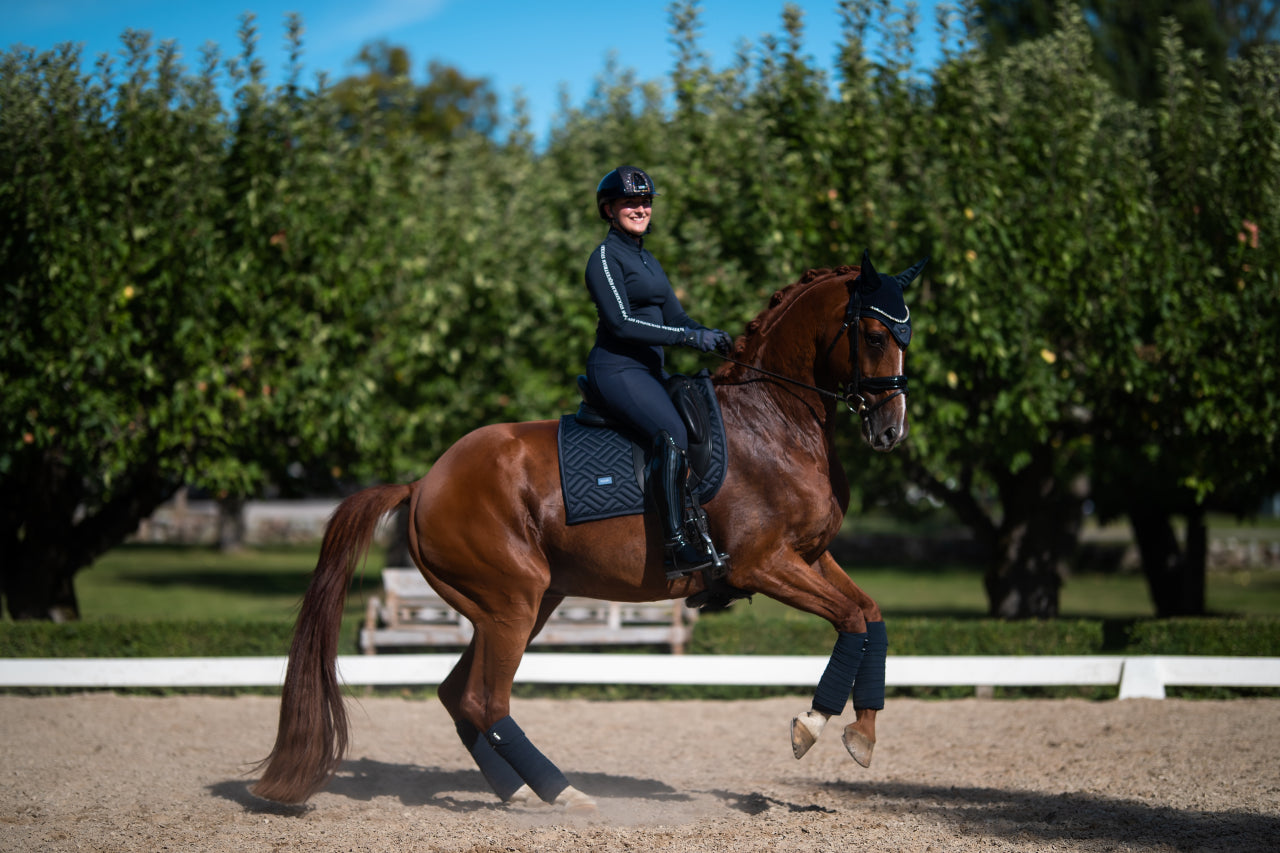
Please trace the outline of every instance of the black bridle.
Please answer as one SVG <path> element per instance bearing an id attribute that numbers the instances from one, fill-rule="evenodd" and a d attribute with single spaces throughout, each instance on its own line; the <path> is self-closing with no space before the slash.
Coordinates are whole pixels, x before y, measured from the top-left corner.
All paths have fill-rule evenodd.
<path id="1" fill-rule="evenodd" d="M 850 410 L 864 419 L 896 397 L 907 394 L 907 377 L 901 374 L 887 377 L 862 377 L 859 362 L 859 338 L 858 331 L 862 314 L 862 301 L 860 289 L 856 287 L 851 292 L 841 330 L 833 339 L 825 354 L 825 358 L 829 358 L 835 346 L 845 334 L 849 337 L 853 377 L 845 386 L 842 392 L 827 390 L 718 353 L 719 357 L 724 360 L 784 382 L 816 392 L 821 395 L 843 401 Z M 871 395 L 892 392 L 873 405 L 868 404 L 864 391 Z"/>
<path id="2" fill-rule="evenodd" d="M 860 339 L 858 332 L 862 315 L 862 296 L 860 287 L 854 287 L 851 293 L 841 333 L 834 338 L 826 353 L 828 359 L 842 333 L 848 335 L 853 372 L 853 379 L 846 384 L 844 399 L 846 405 L 864 419 L 899 395 L 906 396 L 908 380 L 904 374 L 884 377 L 862 377 L 859 363 Z M 863 390 L 872 395 L 889 392 L 885 397 L 873 405 L 869 405 Z"/>

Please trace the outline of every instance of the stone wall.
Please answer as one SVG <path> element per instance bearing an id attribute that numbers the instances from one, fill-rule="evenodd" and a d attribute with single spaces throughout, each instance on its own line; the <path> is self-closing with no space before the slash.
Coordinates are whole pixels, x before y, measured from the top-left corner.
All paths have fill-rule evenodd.
<path id="1" fill-rule="evenodd" d="M 244 545 L 305 544 L 318 543 L 323 535 L 325 525 L 340 501 L 332 500 L 266 501 L 246 501 L 243 506 Z M 185 500 L 180 497 L 157 510 L 151 517 L 143 521 L 129 542 L 215 545 L 219 540 L 219 504 L 210 500 Z M 384 544 L 389 525 L 385 523 L 379 529 L 379 544 Z"/>

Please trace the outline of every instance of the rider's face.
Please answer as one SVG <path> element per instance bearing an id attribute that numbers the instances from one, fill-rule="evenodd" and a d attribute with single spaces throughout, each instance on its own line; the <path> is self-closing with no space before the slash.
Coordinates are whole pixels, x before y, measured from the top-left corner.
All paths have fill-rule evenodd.
<path id="1" fill-rule="evenodd" d="M 614 201 L 611 206 L 614 221 L 619 229 L 634 237 L 641 237 L 647 230 L 650 223 L 652 203 L 652 196 L 637 196 L 621 198 Z"/>

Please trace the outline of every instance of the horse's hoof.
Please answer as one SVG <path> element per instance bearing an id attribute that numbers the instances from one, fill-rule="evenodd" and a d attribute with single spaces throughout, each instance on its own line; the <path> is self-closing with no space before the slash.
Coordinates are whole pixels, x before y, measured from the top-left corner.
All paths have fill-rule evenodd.
<path id="1" fill-rule="evenodd" d="M 525 783 L 506 800 L 506 804 L 519 806 L 530 805 L 536 805 L 541 803 L 532 789 Z"/>
<path id="2" fill-rule="evenodd" d="M 855 728 L 853 723 L 845 728 L 842 739 L 847 750 L 854 760 L 863 767 L 869 767 L 872 759 L 875 742 L 860 731 Z"/>
<path id="3" fill-rule="evenodd" d="M 596 802 L 591 798 L 571 786 L 557 796 L 554 803 L 564 808 L 568 814 L 584 814 L 593 813 L 598 810 Z"/>
<path id="4" fill-rule="evenodd" d="M 817 712 L 810 710 L 792 720 L 791 727 L 791 741 L 794 755 L 796 759 L 801 759 L 815 743 L 822 731 L 827 721 L 827 717 Z"/>

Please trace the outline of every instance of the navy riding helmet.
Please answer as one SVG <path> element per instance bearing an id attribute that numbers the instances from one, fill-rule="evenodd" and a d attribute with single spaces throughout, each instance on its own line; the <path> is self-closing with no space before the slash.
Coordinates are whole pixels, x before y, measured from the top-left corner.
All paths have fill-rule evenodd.
<path id="1" fill-rule="evenodd" d="M 619 198 L 658 195 L 654 183 L 644 170 L 632 166 L 619 166 L 604 176 L 599 183 L 597 189 L 597 209 L 601 218 L 607 221 L 609 218 L 604 211 L 605 204 Z"/>

